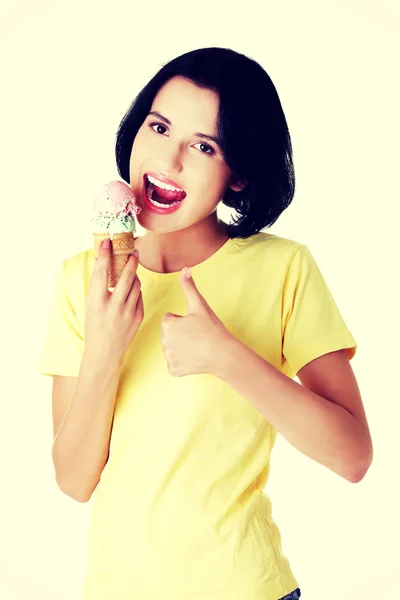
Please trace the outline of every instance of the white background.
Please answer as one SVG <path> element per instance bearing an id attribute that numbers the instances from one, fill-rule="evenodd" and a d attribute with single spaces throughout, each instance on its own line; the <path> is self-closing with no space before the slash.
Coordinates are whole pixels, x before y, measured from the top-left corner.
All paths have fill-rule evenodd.
<path id="1" fill-rule="evenodd" d="M 228 47 L 257 60 L 270 75 L 278 91 L 292 138 L 297 187 L 294 201 L 269 232 L 302 242 L 310 248 L 359 347 L 352 364 L 361 390 L 374 443 L 374 461 L 365 479 L 354 485 L 298 452 L 279 434 L 272 458 L 270 479 L 266 489 L 273 501 L 273 516 L 281 530 L 283 549 L 298 579 L 304 600 L 379 600 L 400 595 L 398 576 L 400 535 L 398 510 L 399 456 L 398 311 L 399 241 L 399 5 L 395 0 L 375 2 L 349 0 L 245 2 L 237 7 L 229 2 L 123 2 L 8 0 L 1 7 L 1 197 L 2 351 L 0 446 L 1 465 L 0 526 L 0 597 L 5 600 L 78 600 L 86 567 L 86 538 L 92 502 L 81 504 L 62 494 L 56 485 L 52 461 L 51 380 L 36 373 L 55 275 L 61 260 L 93 246 L 89 217 L 94 194 L 102 183 L 119 178 L 115 162 L 115 135 L 121 118 L 136 95 L 162 65 L 185 51 L 208 46 Z M 221 218 L 229 221 L 230 209 L 221 206 Z"/>

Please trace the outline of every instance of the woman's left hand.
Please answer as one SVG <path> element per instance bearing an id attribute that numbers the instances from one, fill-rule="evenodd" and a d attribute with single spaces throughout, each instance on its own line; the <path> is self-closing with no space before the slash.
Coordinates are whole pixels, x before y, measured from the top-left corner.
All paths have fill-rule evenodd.
<path id="1" fill-rule="evenodd" d="M 167 313 L 161 319 L 161 340 L 164 350 L 164 355 L 167 362 L 169 373 L 174 376 L 179 377 L 186 375 L 206 373 L 215 374 L 219 366 L 219 361 L 224 360 L 228 356 L 226 348 L 233 337 L 213 311 L 198 290 L 192 277 L 186 279 L 186 266 L 180 273 L 180 283 L 188 302 L 188 314 L 184 316 Z"/>

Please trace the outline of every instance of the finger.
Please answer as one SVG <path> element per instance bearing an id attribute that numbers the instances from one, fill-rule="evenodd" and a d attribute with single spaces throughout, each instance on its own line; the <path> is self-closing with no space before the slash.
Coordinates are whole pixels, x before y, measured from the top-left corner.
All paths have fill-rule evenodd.
<path id="1" fill-rule="evenodd" d="M 137 305 L 137 312 L 138 316 L 140 319 L 142 321 L 144 317 L 144 312 L 143 295 L 141 291 L 140 292 L 139 297 Z"/>
<path id="2" fill-rule="evenodd" d="M 97 280 L 99 284 L 95 286 L 96 293 L 102 295 L 110 295 L 108 288 L 109 270 L 110 266 L 111 254 L 111 242 L 109 237 L 102 241 L 98 250 L 98 257 L 95 261 L 95 266 L 93 274 Z M 103 244 L 108 241 L 109 246 L 107 247 Z"/>
<path id="3" fill-rule="evenodd" d="M 135 301 L 135 306 L 130 304 L 131 300 L 132 291 L 127 302 L 127 309 L 133 316 L 133 322 L 138 325 L 143 321 L 144 315 L 144 309 L 142 292 L 139 286 L 139 291 L 137 301 Z M 129 307 L 133 306 L 133 308 Z"/>
<path id="4" fill-rule="evenodd" d="M 114 290 L 113 295 L 117 303 L 124 303 L 127 299 L 133 285 L 136 275 L 139 259 L 135 254 L 131 254 L 128 260 L 123 269 L 120 277 Z"/>
<path id="5" fill-rule="evenodd" d="M 141 283 L 138 277 L 136 276 L 127 297 L 126 302 L 126 307 L 128 312 L 134 317 L 139 318 L 140 308 L 141 294 Z"/>

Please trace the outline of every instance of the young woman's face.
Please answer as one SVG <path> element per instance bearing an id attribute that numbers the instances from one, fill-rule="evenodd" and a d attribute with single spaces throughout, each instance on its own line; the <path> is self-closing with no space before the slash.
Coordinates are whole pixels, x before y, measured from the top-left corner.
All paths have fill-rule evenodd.
<path id="1" fill-rule="evenodd" d="M 130 184 L 138 204 L 143 209 L 136 218 L 141 226 L 156 233 L 165 233 L 179 230 L 190 226 L 203 220 L 215 211 L 228 186 L 235 190 L 241 189 L 231 183 L 232 173 L 224 161 L 222 152 L 217 142 L 200 137 L 196 132 L 208 136 L 217 137 L 216 124 L 219 102 L 218 95 L 213 91 L 199 87 L 181 77 L 174 77 L 163 86 L 155 97 L 150 111 L 139 130 L 134 141 L 130 159 Z M 186 192 L 186 196 L 176 211 L 169 214 L 156 214 L 148 210 L 143 203 L 143 196 L 146 179 L 145 174 L 151 172 L 158 173 L 170 179 Z M 159 114 L 170 121 L 169 125 Z M 149 114 L 155 110 L 159 115 Z"/>

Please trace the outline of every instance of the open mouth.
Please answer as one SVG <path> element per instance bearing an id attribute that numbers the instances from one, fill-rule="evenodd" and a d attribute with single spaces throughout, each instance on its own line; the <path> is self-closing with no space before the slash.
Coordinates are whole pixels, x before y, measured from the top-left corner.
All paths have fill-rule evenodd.
<path id="1" fill-rule="evenodd" d="M 163 209 L 168 209 L 180 204 L 186 196 L 186 192 L 167 189 L 163 187 L 156 185 L 149 181 L 147 175 L 144 176 L 145 182 L 145 189 L 146 197 L 153 206 Z"/>

